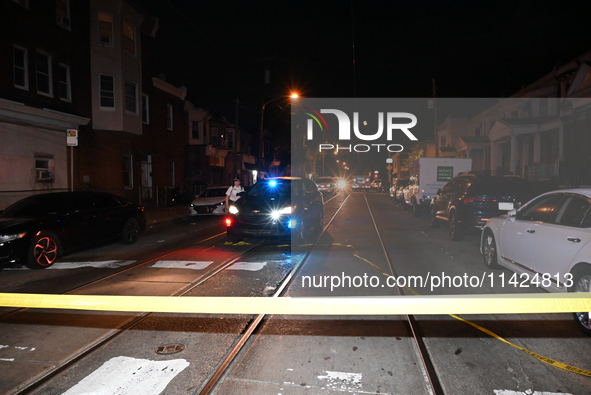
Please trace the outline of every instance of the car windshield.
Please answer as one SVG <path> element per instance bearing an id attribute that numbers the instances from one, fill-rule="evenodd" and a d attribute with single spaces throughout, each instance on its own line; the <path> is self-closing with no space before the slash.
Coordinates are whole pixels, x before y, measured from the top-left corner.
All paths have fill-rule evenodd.
<path id="1" fill-rule="evenodd" d="M 224 197 L 227 190 L 227 188 L 208 188 L 203 191 L 199 196 L 200 197 Z"/>
<path id="2" fill-rule="evenodd" d="M 6 208 L 0 215 L 0 217 L 8 218 L 23 217 L 39 217 L 54 214 L 60 211 L 63 211 L 69 202 L 69 199 L 65 199 L 57 195 L 53 196 L 49 195 L 47 196 L 35 196 L 23 199 Z"/>
<path id="3" fill-rule="evenodd" d="M 248 193 L 249 196 L 263 197 L 272 196 L 290 196 L 291 192 L 291 180 L 277 179 L 272 179 L 268 180 L 263 180 L 258 182 L 252 187 Z"/>

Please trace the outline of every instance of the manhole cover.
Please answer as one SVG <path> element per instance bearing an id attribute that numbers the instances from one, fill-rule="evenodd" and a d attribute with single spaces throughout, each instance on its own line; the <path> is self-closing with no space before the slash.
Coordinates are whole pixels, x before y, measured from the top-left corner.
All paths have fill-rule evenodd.
<path id="1" fill-rule="evenodd" d="M 157 348 L 156 353 L 165 355 L 177 353 L 182 351 L 185 349 L 185 345 L 180 343 L 168 343 L 162 345 Z"/>

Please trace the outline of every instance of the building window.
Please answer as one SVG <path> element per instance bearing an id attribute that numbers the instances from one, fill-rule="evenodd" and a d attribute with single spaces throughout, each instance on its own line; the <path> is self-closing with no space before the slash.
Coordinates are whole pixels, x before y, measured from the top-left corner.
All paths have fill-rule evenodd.
<path id="1" fill-rule="evenodd" d="M 51 56 L 45 53 L 37 51 L 36 56 L 36 72 L 37 92 L 42 95 L 51 97 L 53 95 L 51 82 L 52 80 L 52 75 Z"/>
<path id="2" fill-rule="evenodd" d="M 115 108 L 114 97 L 114 77 L 109 75 L 100 75 L 100 108 Z"/>
<path id="3" fill-rule="evenodd" d="M 138 108 L 137 107 L 137 84 L 126 80 L 125 85 L 125 101 L 126 111 L 137 115 Z"/>
<path id="4" fill-rule="evenodd" d="M 199 122 L 197 121 L 191 121 L 191 138 L 193 139 L 197 139 L 197 140 L 201 139 L 199 129 Z"/>
<path id="5" fill-rule="evenodd" d="M 149 99 L 148 95 L 143 94 L 145 95 L 142 95 L 142 121 L 145 125 L 150 123 L 149 104 Z"/>
<path id="6" fill-rule="evenodd" d="M 170 164 L 170 173 L 169 175 L 170 179 L 169 181 L 171 186 L 176 186 L 176 181 L 175 183 L 176 177 L 176 166 L 175 161 L 171 159 L 169 162 Z"/>
<path id="7" fill-rule="evenodd" d="M 128 52 L 135 55 L 135 28 L 129 24 L 125 22 L 123 24 L 123 48 Z"/>
<path id="8" fill-rule="evenodd" d="M 60 26 L 70 31 L 70 7 L 69 0 L 56 0 L 56 23 Z"/>
<path id="9" fill-rule="evenodd" d="M 54 167 L 53 158 L 51 155 L 41 154 L 35 154 L 35 182 L 53 182 L 54 178 L 54 173 L 53 169 Z"/>
<path id="10" fill-rule="evenodd" d="M 21 89 L 28 90 L 28 51 L 22 47 L 14 46 L 13 54 L 14 54 L 13 64 L 14 74 L 14 86 Z"/>
<path id="11" fill-rule="evenodd" d="M 167 129 L 171 131 L 173 130 L 173 107 L 171 104 L 167 104 L 166 107 L 166 121 Z"/>
<path id="12" fill-rule="evenodd" d="M 217 127 L 212 127 L 211 130 L 211 144 L 216 145 L 220 144 L 219 143 L 219 132 Z"/>
<path id="13" fill-rule="evenodd" d="M 60 99 L 67 102 L 71 102 L 71 92 L 70 71 L 70 67 L 63 64 L 59 64 L 59 95 Z"/>
<path id="14" fill-rule="evenodd" d="M 123 184 L 125 189 L 129 189 L 133 188 L 133 156 L 128 154 L 124 154 L 126 155 L 123 155 Z"/>
<path id="15" fill-rule="evenodd" d="M 100 12 L 99 11 L 98 17 L 99 39 L 99 43 L 103 45 L 112 46 L 113 44 L 113 19 L 112 15 Z"/>
<path id="16" fill-rule="evenodd" d="M 234 131 L 228 131 L 227 129 L 227 148 L 230 150 L 234 150 Z"/>

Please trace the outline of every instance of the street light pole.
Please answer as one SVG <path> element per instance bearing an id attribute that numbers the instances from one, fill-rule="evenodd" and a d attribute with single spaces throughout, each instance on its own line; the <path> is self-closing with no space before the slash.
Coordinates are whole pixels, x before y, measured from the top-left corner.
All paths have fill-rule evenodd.
<path id="1" fill-rule="evenodd" d="M 286 97 L 282 96 L 281 97 L 277 97 L 270 100 L 262 104 L 261 110 L 260 125 L 259 135 L 259 139 L 260 159 L 264 165 L 264 115 L 267 104 L 268 104 L 281 99 L 286 99 Z M 299 94 L 293 93 L 288 98 L 295 99 L 299 98 Z"/>

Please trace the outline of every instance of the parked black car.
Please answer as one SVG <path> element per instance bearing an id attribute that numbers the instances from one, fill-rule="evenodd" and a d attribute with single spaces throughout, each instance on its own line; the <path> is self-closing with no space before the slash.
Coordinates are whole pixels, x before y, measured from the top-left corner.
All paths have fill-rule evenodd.
<path id="1" fill-rule="evenodd" d="M 107 193 L 84 191 L 86 192 L 64 192 L 41 194 L 27 197 L 11 205 L 0 213 L 0 262 L 23 264 L 32 269 L 42 269 L 51 266 L 57 258 L 73 250 L 119 239 L 123 243 L 130 244 L 135 243 L 146 225 L 144 208 L 126 199 Z"/>
<path id="2" fill-rule="evenodd" d="M 527 180 L 514 176 L 495 176 L 471 174 L 463 174 L 452 179 L 439 191 L 432 201 L 430 207 L 430 226 L 437 227 L 441 221 L 447 223 L 449 227 L 449 234 L 451 239 L 457 241 L 462 240 L 466 232 L 481 230 L 490 218 L 505 214 L 510 210 L 519 207 L 532 197 Z"/>
<path id="3" fill-rule="evenodd" d="M 323 225 L 323 197 L 314 182 L 309 179 L 293 177 L 279 177 L 259 181 L 246 193 L 242 194 L 241 198 L 229 207 L 229 213 L 226 217 L 227 234 L 230 239 L 239 239 L 245 236 L 256 237 L 288 237 L 293 234 L 295 242 L 299 242 L 305 239 L 308 231 L 312 228 L 319 230 Z"/>

